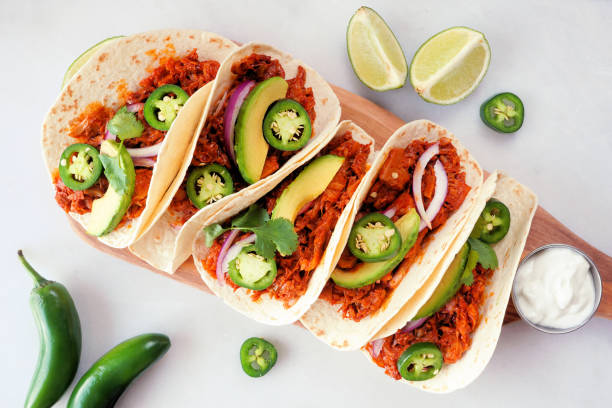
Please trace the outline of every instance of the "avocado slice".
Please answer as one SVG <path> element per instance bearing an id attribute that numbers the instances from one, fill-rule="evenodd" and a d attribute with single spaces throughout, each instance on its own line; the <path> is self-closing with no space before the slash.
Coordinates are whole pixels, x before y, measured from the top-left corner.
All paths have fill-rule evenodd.
<path id="1" fill-rule="evenodd" d="M 395 222 L 395 225 L 399 231 L 402 241 L 399 251 L 394 257 L 386 261 L 369 263 L 359 263 L 353 270 L 346 271 L 336 268 L 330 278 L 339 286 L 352 289 L 362 287 L 374 283 L 398 266 L 415 243 L 419 232 L 420 218 L 415 209 L 412 209 Z"/>
<path id="2" fill-rule="evenodd" d="M 132 160 L 124 145 L 113 141 L 106 140 L 102 143 L 100 151 L 101 155 L 107 156 L 118 165 L 106 166 L 104 171 L 105 175 L 109 181 L 109 186 L 104 196 L 93 201 L 92 207 L 91 216 L 87 225 L 87 233 L 96 236 L 102 236 L 107 234 L 114 230 L 121 220 L 130 206 L 135 187 L 135 172 Z M 121 180 L 123 185 L 121 190 L 116 189 L 113 185 L 115 179 Z"/>
<path id="3" fill-rule="evenodd" d="M 470 251 L 470 245 L 466 242 L 455 256 L 438 285 L 431 296 L 423 306 L 419 310 L 412 320 L 417 320 L 424 317 L 430 316 L 441 308 L 455 295 L 462 285 L 462 280 Z"/>
<path id="4" fill-rule="evenodd" d="M 235 152 L 237 165 L 243 179 L 250 184 L 257 182 L 261 177 L 269 146 L 263 135 L 263 123 L 266 112 L 272 103 L 285 97 L 288 87 L 287 81 L 280 77 L 272 77 L 256 85 L 248 95 L 240 108 L 235 127 Z"/>
<path id="5" fill-rule="evenodd" d="M 307 165 L 295 179 L 287 186 L 278 199 L 273 210 L 271 218 L 284 218 L 293 223 L 298 213 L 302 207 L 322 194 L 333 179 L 345 160 L 344 157 L 333 155 L 325 155 L 317 158 Z"/>

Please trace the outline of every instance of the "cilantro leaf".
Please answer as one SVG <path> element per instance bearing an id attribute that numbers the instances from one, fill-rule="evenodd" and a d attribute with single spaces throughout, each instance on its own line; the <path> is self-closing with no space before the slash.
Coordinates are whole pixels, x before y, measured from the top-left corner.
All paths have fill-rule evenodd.
<path id="1" fill-rule="evenodd" d="M 471 248 L 468 254 L 468 257 L 464 271 L 461 277 L 461 285 L 471 286 L 473 282 L 474 278 L 473 273 L 474 268 L 475 268 L 479 258 L 479 253 Z"/>
<path id="2" fill-rule="evenodd" d="M 224 228 L 219 224 L 211 224 L 203 229 L 205 236 L 205 242 L 206 246 L 210 248 L 213 244 L 214 240 L 224 233 L 224 232 L 228 230 Z"/>
<path id="3" fill-rule="evenodd" d="M 235 228 L 248 229 L 262 226 L 270 219 L 267 211 L 258 205 L 256 204 L 250 206 L 248 210 L 242 215 L 233 219 L 232 222 L 232 227 Z"/>
<path id="4" fill-rule="evenodd" d="M 104 154 L 100 154 L 99 157 L 104 169 L 105 176 L 114 190 L 120 194 L 122 194 L 126 192 L 128 188 L 127 174 L 125 170 L 126 165 L 123 162 L 121 158 L 121 153 L 113 157 Z"/>
<path id="5" fill-rule="evenodd" d="M 291 254 L 297 249 L 298 241 L 298 237 L 294 230 L 293 225 L 289 220 L 282 218 L 276 218 L 268 221 L 260 227 L 250 229 L 256 234 L 255 246 L 258 254 L 267 258 L 272 258 L 276 249 L 281 255 L 286 256 Z"/>
<path id="6" fill-rule="evenodd" d="M 107 127 L 110 132 L 118 137 L 121 141 L 128 139 L 139 137 L 144 132 L 144 124 L 137 118 L 136 114 L 128 111 L 125 105 L 122 108 L 118 110 L 111 120 L 108 122 Z"/>
<path id="7" fill-rule="evenodd" d="M 472 238 L 468 238 L 468 241 L 472 250 L 476 251 L 478 254 L 478 261 L 482 266 L 483 268 L 490 269 L 496 269 L 498 266 L 498 260 L 496 254 L 492 248 L 487 244 L 477 239 Z"/>

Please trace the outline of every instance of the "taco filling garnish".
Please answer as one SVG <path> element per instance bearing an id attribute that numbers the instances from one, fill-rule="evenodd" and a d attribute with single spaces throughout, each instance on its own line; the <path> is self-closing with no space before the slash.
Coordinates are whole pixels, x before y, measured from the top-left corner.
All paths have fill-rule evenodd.
<path id="1" fill-rule="evenodd" d="M 319 266 L 339 217 L 356 190 L 367 169 L 367 162 L 371 146 L 354 141 L 350 131 L 333 139 L 314 160 L 300 170 L 295 172 L 258 202 L 259 210 L 251 208 L 244 214 L 220 225 L 214 224 L 205 228 L 209 249 L 205 258 L 200 260 L 207 273 L 221 284 L 237 289 L 242 287 L 250 290 L 251 299 L 255 301 L 265 294 L 283 303 L 285 308 L 290 308 L 306 291 L 314 270 Z M 281 230 L 280 222 L 287 222 L 295 236 L 295 246 L 279 247 L 279 241 L 289 241 L 288 233 Z M 271 253 L 262 253 L 265 241 L 260 235 L 276 236 L 278 240 L 266 246 L 277 249 Z"/>
<path id="2" fill-rule="evenodd" d="M 501 213 L 509 216 L 503 216 L 503 223 L 509 227 L 510 221 L 508 208 L 498 200 L 490 199 L 480 216 L 469 239 L 455 256 L 430 297 L 420 308 L 412 319 L 404 327 L 387 337 L 371 341 L 363 348 L 369 353 L 376 364 L 385 369 L 386 374 L 397 380 L 421 381 L 433 378 L 437 375 L 444 364 L 452 364 L 458 361 L 471 346 L 472 336 L 481 321 L 481 309 L 487 297 L 486 289 L 498 267 L 498 260 L 495 251 L 482 238 L 489 239 L 493 245 L 505 237 L 508 229 L 497 235 L 494 240 L 490 240 L 490 235 L 484 235 L 493 227 L 488 227 L 496 218 L 491 214 Z"/>
<path id="3" fill-rule="evenodd" d="M 281 62 L 266 55 L 253 53 L 233 63 L 230 69 L 235 78 L 222 97 L 213 105 L 198 139 L 188 172 L 183 183 L 175 195 L 169 207 L 174 226 L 183 226 L 198 210 L 248 186 L 274 173 L 299 150 L 303 148 L 314 135 L 312 129 L 316 118 L 314 93 L 311 87 L 306 87 L 306 70 L 300 65 L 295 77 L 287 80 Z M 215 169 L 204 174 L 201 170 L 215 164 Z M 231 182 L 232 188 L 226 188 Z"/>
<path id="4" fill-rule="evenodd" d="M 94 235 L 104 235 L 141 215 L 144 209 L 154 166 L 162 143 L 170 126 L 189 97 L 200 88 L 214 79 L 220 64 L 213 60 L 199 60 L 196 49 L 181 57 L 169 57 L 162 60 L 161 64 L 152 70 L 150 75 L 139 82 L 139 89 L 123 95 L 124 104 L 117 110 L 96 102 L 90 103 L 79 115 L 71 120 L 65 131 L 75 141 L 62 154 L 53 178 L 56 202 L 66 211 L 81 214 L 93 212 L 101 217 L 93 217 L 87 231 Z"/>
<path id="5" fill-rule="evenodd" d="M 373 314 L 380 309 L 393 291 L 400 283 L 412 265 L 421 255 L 435 233 L 462 204 L 470 190 L 457 150 L 449 139 L 443 137 L 436 142 L 414 140 L 404 148 L 391 148 L 357 215 L 346 247 L 321 296 L 326 301 L 340 306 L 339 310 L 344 318 L 359 321 Z"/>

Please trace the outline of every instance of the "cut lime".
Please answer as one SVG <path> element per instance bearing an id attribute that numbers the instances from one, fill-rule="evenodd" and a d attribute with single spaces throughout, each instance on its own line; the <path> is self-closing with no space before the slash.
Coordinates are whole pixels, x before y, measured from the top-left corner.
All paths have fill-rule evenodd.
<path id="1" fill-rule="evenodd" d="M 74 75 L 91 57 L 97 51 L 104 45 L 119 38 L 124 36 L 115 36 L 103 40 L 89 48 L 75 59 L 68 68 L 64 76 L 61 88 L 63 89 L 65 86 Z"/>
<path id="2" fill-rule="evenodd" d="M 384 91 L 399 88 L 405 84 L 407 75 L 407 65 L 405 57 L 400 45 L 393 33 L 383 19 L 373 10 L 367 7 L 361 7 L 355 13 L 349 22 L 347 30 L 347 48 L 350 61 L 356 75 L 365 85 L 376 91 Z"/>
<path id="3" fill-rule="evenodd" d="M 446 105 L 456 103 L 472 93 L 484 76 L 488 68 L 491 54 L 489 45 L 485 37 L 481 32 L 465 27 L 453 27 L 435 35 L 425 42 L 417 51 L 412 60 L 410 67 L 410 80 L 417 93 L 424 99 L 429 102 Z"/>

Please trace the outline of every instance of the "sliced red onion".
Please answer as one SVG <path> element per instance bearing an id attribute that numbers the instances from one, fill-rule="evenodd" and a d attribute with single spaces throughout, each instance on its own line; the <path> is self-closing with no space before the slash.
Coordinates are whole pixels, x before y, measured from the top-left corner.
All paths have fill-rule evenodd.
<path id="1" fill-rule="evenodd" d="M 406 333 L 411 331 L 421 326 L 427 319 L 427 317 L 425 317 L 414 321 L 410 321 L 401 329 L 400 330 L 401 332 Z"/>
<path id="2" fill-rule="evenodd" d="M 439 154 L 439 145 L 436 143 L 428 148 L 419 158 L 415 166 L 413 178 L 413 194 L 417 211 L 427 227 L 431 229 L 431 221 L 427 216 L 424 206 L 422 195 L 422 180 L 427 164 L 435 155 Z"/>
<path id="3" fill-rule="evenodd" d="M 434 172 L 436 179 L 436 183 L 434 195 L 426 211 L 426 215 L 429 221 L 432 222 L 444 204 L 448 191 L 448 177 L 443 165 L 440 160 L 437 160 L 434 166 Z M 426 226 L 425 222 L 421 220 L 419 231 L 423 230 Z"/>
<path id="4" fill-rule="evenodd" d="M 110 140 L 114 141 L 116 140 L 116 136 L 107 129 L 105 133 L 105 140 Z"/>
<path id="5" fill-rule="evenodd" d="M 392 218 L 395 214 L 397 210 L 396 209 L 396 208 L 391 207 L 389 208 L 383 212 L 381 213 L 384 215 L 389 218 Z"/>
<path id="6" fill-rule="evenodd" d="M 153 157 L 134 157 L 133 162 L 134 166 L 143 167 L 154 167 L 156 163 L 156 156 L 151 156 Z"/>
<path id="7" fill-rule="evenodd" d="M 228 270 L 230 261 L 238 256 L 243 247 L 247 246 L 255 241 L 255 235 L 252 234 L 240 240 L 232 245 L 239 232 L 240 231 L 234 230 L 230 232 L 223 244 L 217 261 L 216 272 L 217 279 L 220 285 L 223 285 L 224 281 L 224 277 Z"/>
<path id="8" fill-rule="evenodd" d="M 161 142 L 151 146 L 140 148 L 128 148 L 126 149 L 132 158 L 145 157 L 149 157 L 158 155 L 162 144 Z"/>
<path id="9" fill-rule="evenodd" d="M 234 129 L 239 110 L 249 93 L 255 85 L 255 81 L 246 81 L 237 86 L 237 87 L 230 97 L 224 117 L 224 136 L 226 148 L 232 159 L 235 161 L 234 142 Z"/>
<path id="10" fill-rule="evenodd" d="M 135 113 L 139 112 L 142 109 L 144 105 L 144 103 L 134 103 L 126 106 L 126 109 L 128 112 Z"/>
<path id="11" fill-rule="evenodd" d="M 375 339 L 370 342 L 371 346 L 371 353 L 374 358 L 378 357 L 382 348 L 384 341 L 383 337 L 379 339 Z"/>

